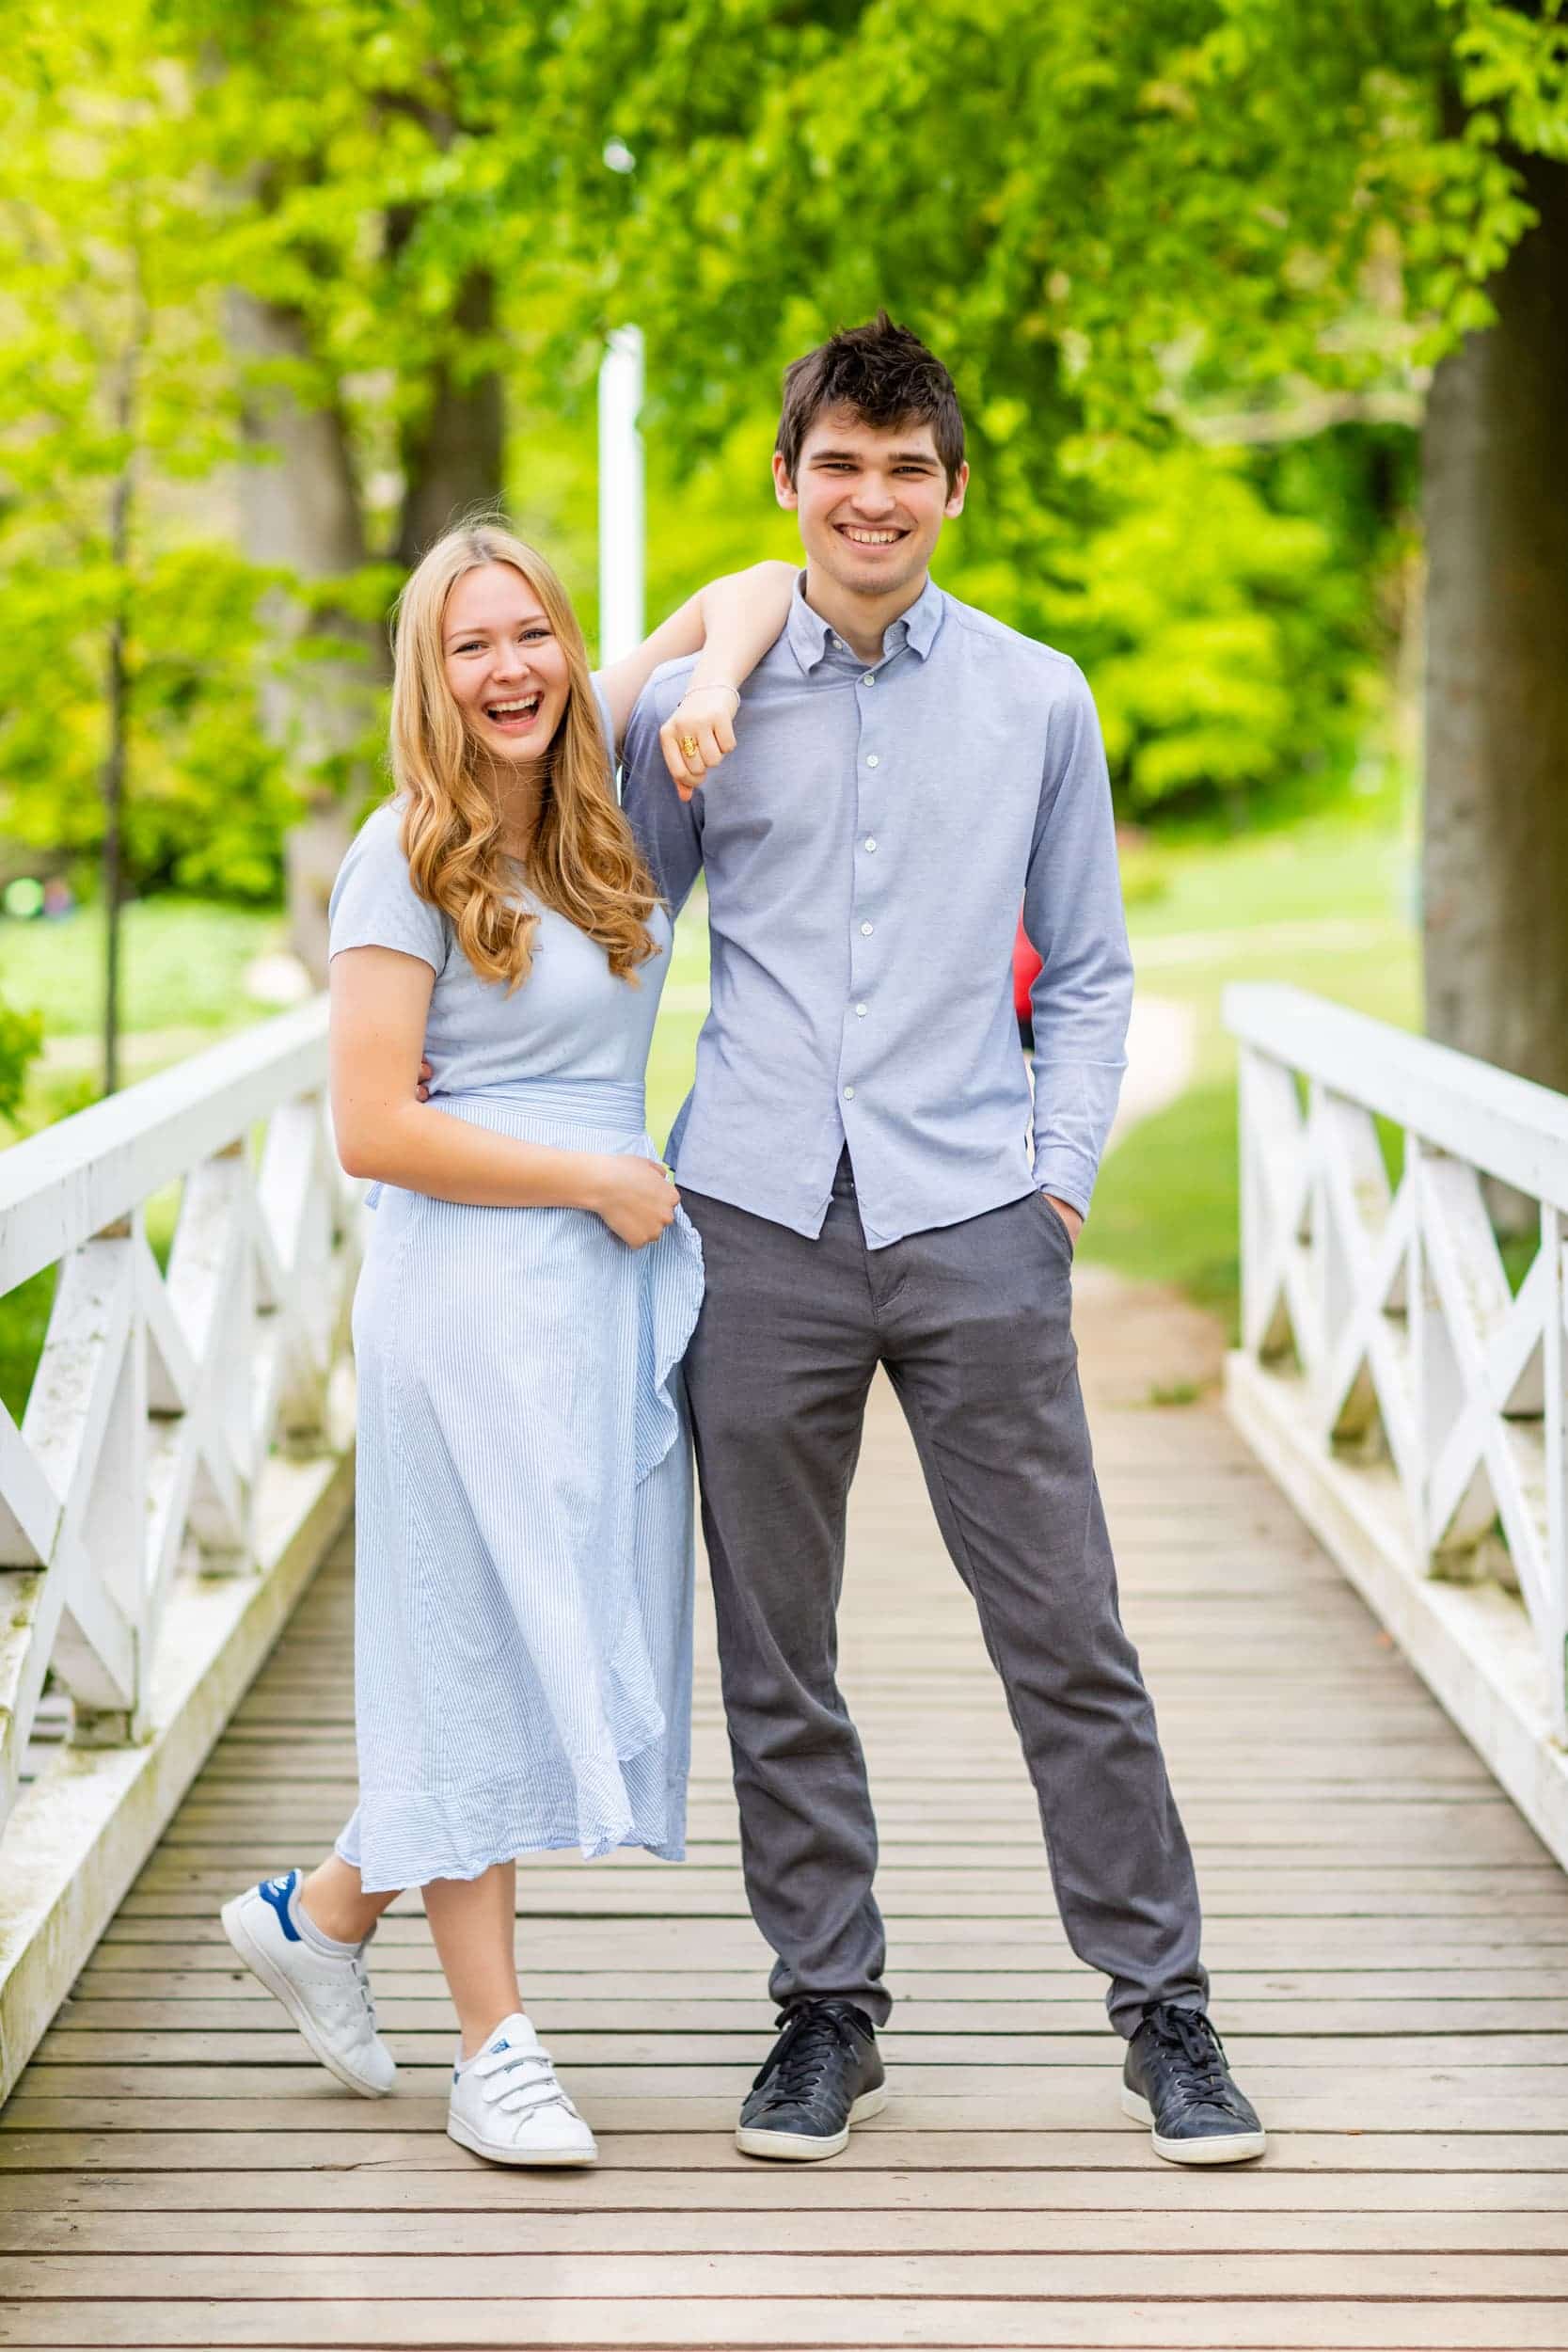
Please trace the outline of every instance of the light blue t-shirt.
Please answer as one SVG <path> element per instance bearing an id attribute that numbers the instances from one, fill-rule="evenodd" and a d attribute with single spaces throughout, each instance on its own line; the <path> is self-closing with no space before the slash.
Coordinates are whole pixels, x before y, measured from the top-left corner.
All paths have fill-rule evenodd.
<path id="1" fill-rule="evenodd" d="M 329 909 L 329 956 L 371 945 L 415 956 L 430 965 L 436 975 L 425 1037 L 432 1096 L 508 1091 L 545 1078 L 641 1086 L 669 957 L 672 928 L 664 908 L 657 905 L 647 925 L 657 952 L 627 979 L 611 975 L 606 951 L 557 911 L 531 901 L 519 873 L 519 895 L 539 913 L 531 974 L 515 991 L 479 977 L 459 946 L 450 919 L 417 894 L 400 841 L 404 804 L 396 800 L 374 811 L 351 845 L 333 888 Z M 608 734 L 608 715 L 599 697 L 601 724 Z"/>

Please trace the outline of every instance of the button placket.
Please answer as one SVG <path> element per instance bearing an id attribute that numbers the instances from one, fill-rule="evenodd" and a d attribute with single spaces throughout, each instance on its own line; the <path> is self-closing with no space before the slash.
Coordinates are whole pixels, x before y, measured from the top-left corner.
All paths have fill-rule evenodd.
<path id="1" fill-rule="evenodd" d="M 868 704 L 857 696 L 860 723 L 856 767 L 858 776 L 855 834 L 851 849 L 851 948 L 848 1000 L 843 1021 L 844 1030 L 855 1025 L 868 1017 L 877 977 L 869 965 L 879 915 L 879 892 L 872 886 L 882 878 L 868 861 L 876 852 L 881 817 L 882 756 L 871 733 Z M 853 1103 L 865 1079 L 865 1065 L 846 1036 L 841 1045 L 840 1094 L 843 1104 Z M 867 670 L 857 682 L 859 690 L 871 689 L 875 683 L 875 674 Z"/>

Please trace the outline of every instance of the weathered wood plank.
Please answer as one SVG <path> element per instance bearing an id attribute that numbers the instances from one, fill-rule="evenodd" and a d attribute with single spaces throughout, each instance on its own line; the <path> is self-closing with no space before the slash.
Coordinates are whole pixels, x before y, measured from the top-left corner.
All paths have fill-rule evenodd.
<path id="1" fill-rule="evenodd" d="M 562 2347 L 747 2346 L 749 2352 L 879 2352 L 879 2347 L 919 2344 L 925 2352 L 969 2352 L 969 2348 L 1108 2347 L 1108 2352 L 1560 2352 L 1568 2343 L 1568 2316 L 1561 2302 L 1368 2302 L 1362 2299 L 1204 2303 L 1019 2301 L 900 2297 L 863 2303 L 831 2297 L 613 2301 L 550 2298 L 467 2304 L 456 2315 L 447 2301 L 402 2302 L 201 2304 L 37 2303 L 0 2312 L 0 2344 L 17 2347 L 201 2347 L 203 2352 L 233 2352 L 236 2347 L 287 2345 L 290 2352 L 381 2352 L 381 2348 L 504 2347 L 510 2352 Z"/>
<path id="2" fill-rule="evenodd" d="M 700 1686 L 689 1867 L 541 1857 L 520 1871 L 517 1946 L 532 2010 L 602 2137 L 600 2168 L 567 2179 L 485 2168 L 442 2133 L 451 2015 L 418 1897 L 405 1897 L 377 1932 L 372 1965 L 403 2085 L 388 2103 L 355 2102 L 323 2076 L 221 1939 L 215 1902 L 248 1878 L 323 1851 L 353 1801 L 352 1610 L 346 1564 L 326 1570 L 98 1949 L 0 2123 L 0 2344 L 335 2347 L 421 2345 L 968 2347 L 1443 2348 L 1517 2352 L 1568 2343 L 1568 1885 L 1210 1408 L 1105 1419 L 1099 1458 L 1123 1554 L 1123 1597 L 1151 1678 L 1203 1881 L 1221 2027 L 1275 2134 L 1263 2166 L 1209 2176 L 1163 2167 L 1117 2106 L 1117 2044 L 1104 2025 L 1101 1983 L 1068 1949 L 1052 1904 L 1037 1816 L 967 1597 L 940 1556 L 901 1436 L 879 1394 L 852 1513 L 844 1672 L 872 1757 L 891 1934 L 890 2108 L 832 2167 L 757 2168 L 733 2150 L 734 2110 L 771 2031 L 764 1947 L 745 1910 L 728 1763 L 709 1661 Z M 929 1787 L 932 1736 L 958 1762 Z"/>
<path id="3" fill-rule="evenodd" d="M 1550 1989 L 1493 1998 L 1441 1995 L 1341 1999 L 1320 1992 L 1305 2017 L 1301 1994 L 1259 1998 L 1233 1989 L 1223 1996 L 1228 2045 L 1238 2052 L 1260 2038 L 1308 2039 L 1395 2035 L 1418 2042 L 1442 2035 L 1565 2040 L 1558 2060 L 1568 2060 L 1568 1979 Z M 277 2007 L 255 1979 L 237 1981 L 193 1974 L 180 1992 L 171 1979 L 165 1996 L 118 1997 L 81 1984 L 59 2014 L 42 2058 L 67 2061 L 111 2055 L 103 2037 L 129 2034 L 153 2041 L 161 2057 L 164 2036 L 220 2038 L 243 2058 L 253 2054 L 238 2045 L 278 2031 Z M 771 2039 L 773 2010 L 762 1995 L 683 1999 L 632 1994 L 578 1995 L 569 1989 L 553 1992 L 531 1973 L 527 1990 L 531 2016 L 562 2057 L 572 2036 L 682 2036 L 683 2045 L 729 2035 Z M 883 2041 L 890 2053 L 919 2057 L 928 2042 L 1002 2040 L 1010 2055 L 1022 2042 L 1105 2035 L 1104 2008 L 1092 1990 L 1076 1997 L 929 1996 L 904 1985 Z M 420 2037 L 436 2033 L 451 2039 L 451 2007 L 438 1973 L 400 1993 L 388 1974 L 377 1970 L 378 2024 L 400 2059 L 430 2055 Z M 1489 2039 L 1486 2056 L 1518 2059 Z"/>
<path id="4" fill-rule="evenodd" d="M 1082 2138 L 1064 2134 L 1051 2142 L 1053 2167 L 987 2169 L 983 2161 L 934 2163 L 927 2170 L 861 2168 L 855 2163 L 766 2171 L 712 2143 L 705 2169 L 693 2161 L 693 2148 L 648 2147 L 645 2167 L 626 2162 L 627 2143 L 610 2141 L 596 2169 L 573 2176 L 539 2172 L 527 2179 L 525 2202 L 516 2178 L 502 2169 L 455 2162 L 443 2169 L 420 2163 L 266 2170 L 8 2170 L 4 2188 L 0 2245 L 20 2251 L 12 2233 L 97 2215 L 156 2222 L 187 2216 L 239 2226 L 284 2227 L 289 2217 L 439 2217 L 451 2239 L 449 2217 L 616 2213 L 764 2215 L 956 2217 L 1085 2216 L 1124 2233 L 1129 2213 L 1163 2221 L 1193 2213 L 1207 2222 L 1244 2228 L 1261 2216 L 1336 2229 L 1335 2216 L 1446 2228 L 1457 2216 L 1466 2228 L 1486 2215 L 1502 2227 L 1542 2217 L 1553 2231 L 1561 2228 L 1568 2197 L 1563 2170 L 1416 2170 L 1402 2143 L 1378 2136 L 1381 2169 L 1310 2169 L 1322 2143 L 1305 2135 L 1219 2189 L 1212 2176 L 1143 2160 L 1118 2169 L 1071 2161 Z M 880 2237 L 882 2222 L 861 2220 L 859 2231 Z M 942 2134 L 938 2152 L 959 2143 Z"/>
<path id="5" fill-rule="evenodd" d="M 1051 2295 L 1069 2299 L 1166 2298 L 1223 2305 L 1229 2300 L 1334 2297 L 1344 2285 L 1344 2265 L 1337 2255 L 1292 2253 L 1146 2253 L 1140 2244 L 1096 2254 L 1045 2252 L 611 2252 L 362 2254 L 357 2250 L 290 2254 L 289 2285 L 295 2305 L 321 2300 L 445 2300 L 454 2308 L 549 2294 L 555 2299 L 693 2301 L 710 2296 L 887 2298 L 899 2296 L 1005 2300 Z M 275 2259 L 115 2253 L 103 2262 L 78 2251 L 0 2259 L 0 2302 L 49 2300 L 86 2289 L 121 2304 L 199 2298 L 228 2303 L 274 2301 L 279 2281 Z M 1363 2299 L 1420 2303 L 1471 2297 L 1500 2303 L 1558 2299 L 1568 2322 L 1568 2254 L 1360 2251 L 1356 2255 L 1356 2284 Z"/>
<path id="6" fill-rule="evenodd" d="M 880 2210 L 868 2230 L 866 2210 L 715 2207 L 694 2214 L 673 2208 L 538 2211 L 531 2195 L 526 2207 L 463 2216 L 461 2256 L 452 2257 L 452 2214 L 358 2213 L 353 2227 L 355 2284 L 341 2279 L 345 2233 L 341 2216 L 291 2212 L 0 2215 L 0 2255 L 52 2258 L 49 2265 L 15 2263 L 0 2273 L 0 2294 L 49 2295 L 62 2262 L 117 2263 L 124 2292 L 137 2294 L 149 2274 L 154 2294 L 200 2292 L 214 2264 L 242 2260 L 254 2267 L 246 2292 L 271 2295 L 277 2280 L 265 2272 L 281 2256 L 302 2259 L 297 2280 L 300 2294 L 360 2292 L 371 2263 L 388 2267 L 374 2291 L 396 2292 L 396 2264 L 450 2258 L 456 2294 L 500 2292 L 490 2266 L 497 2257 L 786 2255 L 865 2258 L 870 2244 L 883 2255 L 988 2255 L 1000 2265 L 1009 2257 L 1122 2259 L 1129 2251 L 1125 2211 L 1066 2213 L 1035 2208 Z M 1559 2274 L 1568 2255 L 1568 2214 L 1561 2212 L 1168 2211 L 1157 2205 L 1140 2215 L 1128 2281 L 1149 2257 L 1288 2255 L 1339 2261 L 1350 2255 L 1442 2256 L 1476 2286 L 1475 2257 L 1501 2266 L 1483 2282 L 1486 2294 L 1515 2291 L 1509 2266 L 1524 2258 L 1551 2257 Z M 477 2257 L 486 2266 L 465 2281 L 460 2266 Z M 1063 2293 L 1085 2291 L 1063 2279 Z"/>
<path id="7" fill-rule="evenodd" d="M 1235 2064 L 1256 2078 L 1283 2070 L 1345 2070 L 1361 2058 L 1375 2076 L 1444 2068 L 1462 2074 L 1515 2069 L 1548 2072 L 1568 2067 L 1568 2030 L 1532 2033 L 1497 2031 L 1465 2037 L 1457 2049 L 1444 2035 L 1391 2032 L 1369 2036 L 1230 2033 L 1226 2043 Z M 55 2028 L 40 2043 L 33 2081 L 67 2089 L 72 2068 L 88 2068 L 101 2084 L 140 2067 L 155 2067 L 166 2083 L 198 2074 L 296 2067 L 302 2055 L 298 2037 L 285 2020 L 281 2026 L 233 2031 Z M 1030 2085 L 1081 2070 L 1116 2074 L 1122 2047 L 1102 2021 L 1070 2033 L 908 2031 L 897 2011 L 883 2040 L 891 2081 L 915 2090 L 941 2089 L 941 2071 L 1005 2070 L 1014 2081 Z M 772 2039 L 767 2026 L 754 2024 L 717 2032 L 570 2029 L 554 2033 L 551 2051 L 560 2065 L 622 2078 L 629 2068 L 703 2071 L 750 2064 L 757 2038 Z M 402 2031 L 395 2053 L 414 2079 L 421 2068 L 442 2077 L 451 2061 L 452 2032 L 449 2025 Z M 1568 2099 L 1568 2074 L 1560 2074 L 1557 2086 Z"/>
<path id="8" fill-rule="evenodd" d="M 1469 2070 L 1458 2078 L 1440 2069 L 1370 2076 L 1324 2069 L 1321 2084 L 1305 2083 L 1299 2070 L 1251 2070 L 1247 2078 L 1279 2132 L 1497 2131 L 1504 2115 L 1513 2133 L 1568 2133 L 1568 2078 L 1543 2086 L 1535 2070 Z M 111 2078 L 100 2091 L 76 2097 L 22 2087 L 8 2108 L 0 2145 L 13 2133 L 100 2127 L 119 2130 L 291 2132 L 311 2124 L 349 2136 L 372 2136 L 387 2125 L 379 2103 L 353 2102 L 303 2068 L 293 2074 L 255 2070 L 261 2080 L 243 2090 L 236 2075 L 166 2096 L 140 2087 L 147 2077 Z M 945 2081 L 895 2089 L 885 2128 L 992 2132 L 1117 2129 L 1117 2070 L 1055 2070 L 1025 2090 L 1014 2083 L 989 2092 L 965 2086 L 964 2069 L 944 2070 Z M 752 2068 L 713 2069 L 697 2090 L 686 2071 L 564 2069 L 565 2079 L 597 2132 L 712 2131 L 729 2135 Z M 446 2107 L 434 2069 L 435 2090 L 399 2092 L 400 2120 L 436 2132 L 444 2126 Z"/>
<path id="9" fill-rule="evenodd" d="M 0 2171 L 46 2175 L 158 2173 L 196 2167 L 206 2173 L 351 2171 L 374 2181 L 386 2171 L 479 2173 L 477 2161 L 437 2131 L 399 2118 L 391 2126 L 381 2107 L 355 2111 L 371 2118 L 364 2131 L 343 2129 L 349 2111 L 294 2105 L 289 2132 L 252 2131 L 244 2117 L 230 2129 L 214 2128 L 210 2109 L 201 2125 L 172 2131 L 133 2122 L 101 2128 L 38 2128 L 0 2132 Z M 1082 2169 L 1087 2176 L 1132 2171 L 1159 2182 L 1167 2174 L 1133 2129 L 1043 2128 L 1033 2122 L 1000 2132 L 939 2122 L 929 2126 L 863 2130 L 834 2163 L 832 2178 L 849 2172 L 967 2172 L 1004 2166 L 1021 2170 Z M 1297 2172 L 1450 2174 L 1478 2171 L 1512 2177 L 1518 2169 L 1565 2176 L 1564 2201 L 1568 2203 L 1568 2130 L 1500 2132 L 1382 2132 L 1358 2128 L 1337 2132 L 1295 2130 L 1278 2137 L 1265 2162 L 1269 2176 L 1286 2178 Z M 647 2130 L 604 2130 L 600 2166 L 613 2169 L 679 2169 L 731 2173 L 745 2168 L 727 2131 L 663 2106 Z"/>

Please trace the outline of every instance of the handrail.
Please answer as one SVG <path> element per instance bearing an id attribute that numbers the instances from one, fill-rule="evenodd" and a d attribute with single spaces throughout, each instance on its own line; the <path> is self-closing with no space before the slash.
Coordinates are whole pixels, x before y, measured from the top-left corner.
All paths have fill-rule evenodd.
<path id="1" fill-rule="evenodd" d="M 1352 1096 L 1362 1107 L 1418 1133 L 1432 1145 L 1568 1214 L 1568 1097 L 1449 1048 L 1284 983 L 1233 983 L 1224 992 L 1224 1025 L 1240 1040 L 1305 1075 Z"/>
<path id="2" fill-rule="evenodd" d="M 282 1100 L 324 1086 L 326 1069 L 326 1000 L 321 997 L 218 1043 L 0 1152 L 0 1295 L 29 1279 L 118 1220 L 196 1162 L 220 1151 Z"/>
<path id="3" fill-rule="evenodd" d="M 345 1306 L 358 1220 L 333 1150 L 325 1111 L 326 1006 L 323 998 L 241 1034 L 0 1152 L 0 1294 L 57 1263 L 59 1273 L 47 1335 L 20 1424 L 0 1407 L 0 1821 L 14 1800 L 39 1694 L 49 1671 L 74 1701 L 75 1737 L 100 1746 L 143 1737 L 165 1608 L 182 1572 L 249 1572 L 258 1565 L 257 1498 L 270 1458 L 341 1455 L 347 1439 L 327 1428 L 326 1389 L 348 1357 Z M 166 1270 L 145 1234 L 144 1203 L 180 1179 L 184 1184 Z"/>
<path id="4" fill-rule="evenodd" d="M 1391 1623 L 1548 1841 L 1560 1852 L 1568 1836 L 1568 1097 L 1292 987 L 1247 983 L 1226 991 L 1223 1017 L 1240 1041 L 1242 1346 L 1228 1375 L 1236 1417 Z M 1525 1195 L 1536 1245 L 1529 1265 L 1511 1280 L 1493 1219 L 1492 1179 L 1508 1187 L 1511 1232 Z M 1390 1184 L 1375 1120 L 1402 1129 L 1402 1167 Z"/>

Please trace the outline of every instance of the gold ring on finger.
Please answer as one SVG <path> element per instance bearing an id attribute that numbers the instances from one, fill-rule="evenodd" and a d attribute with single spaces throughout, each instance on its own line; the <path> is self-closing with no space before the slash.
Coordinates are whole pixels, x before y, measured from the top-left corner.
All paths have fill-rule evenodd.
<path id="1" fill-rule="evenodd" d="M 693 759 L 697 755 L 699 748 L 698 739 L 693 736 L 683 736 L 679 740 L 679 747 L 687 759 Z"/>

